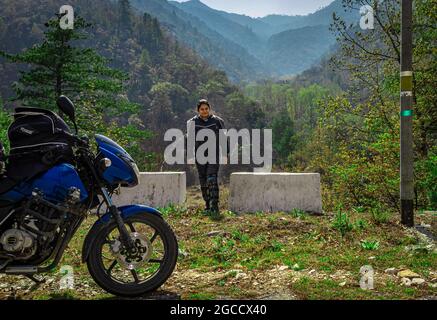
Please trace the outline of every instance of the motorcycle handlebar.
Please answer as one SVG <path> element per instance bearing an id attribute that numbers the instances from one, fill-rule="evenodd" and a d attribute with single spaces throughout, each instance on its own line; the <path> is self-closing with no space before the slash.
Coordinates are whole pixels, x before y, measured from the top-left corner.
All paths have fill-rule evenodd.
<path id="1" fill-rule="evenodd" d="M 88 147 L 89 145 L 89 141 L 88 137 L 84 136 L 85 137 L 79 137 L 66 131 L 61 129 L 57 129 L 57 132 L 62 134 L 66 136 L 75 144 L 79 146 Z"/>

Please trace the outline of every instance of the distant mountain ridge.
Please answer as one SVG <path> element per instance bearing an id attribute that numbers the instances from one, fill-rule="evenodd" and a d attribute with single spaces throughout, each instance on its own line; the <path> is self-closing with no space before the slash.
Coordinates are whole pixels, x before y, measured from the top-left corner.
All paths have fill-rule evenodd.
<path id="1" fill-rule="evenodd" d="M 314 12 L 307 15 L 296 15 L 292 16 L 282 15 L 268 15 L 262 18 L 256 19 L 273 27 L 272 34 L 292 29 L 295 29 L 310 26 L 324 25 L 329 26 L 332 20 L 332 15 L 334 11 L 343 18 L 348 23 L 358 22 L 360 17 L 359 13 L 347 11 L 343 6 L 341 0 L 335 0 L 328 5 Z"/>
<path id="2" fill-rule="evenodd" d="M 194 16 L 201 20 L 210 28 L 214 30 L 230 40 L 246 48 L 250 48 L 261 40 L 256 33 L 253 32 L 250 28 L 232 20 L 227 17 L 226 12 L 218 11 L 209 7 L 198 0 L 192 0 L 187 2 L 181 3 L 174 1 L 169 1 L 169 3 Z"/>
<path id="3" fill-rule="evenodd" d="M 247 79 L 251 79 L 262 78 L 268 76 L 268 71 L 263 67 L 261 62 L 252 55 L 244 48 L 236 43 L 224 37 L 214 30 L 210 28 L 199 18 L 182 10 L 165 0 L 131 0 L 132 6 L 144 12 L 146 12 L 156 17 L 164 27 L 180 41 L 197 52 L 202 57 L 211 64 L 220 69 L 224 70 L 232 81 L 237 82 Z"/>
<path id="4" fill-rule="evenodd" d="M 227 72 L 231 79 L 235 81 L 273 77 L 274 78 L 293 75 L 309 68 L 321 59 L 335 42 L 334 36 L 330 34 L 329 27 L 334 12 L 343 17 L 347 23 L 359 22 L 359 13 L 345 11 L 340 0 L 336 0 L 327 6 L 311 14 L 300 16 L 270 15 L 260 18 L 254 18 L 244 15 L 222 11 L 211 8 L 198 0 L 192 0 L 184 2 L 161 0 L 132 0 L 132 5 L 155 16 L 164 24 L 170 25 L 177 38 L 181 41 L 195 50 L 210 63 Z M 205 46 L 211 51 L 204 50 Z M 204 44 L 199 46 L 199 41 Z"/>

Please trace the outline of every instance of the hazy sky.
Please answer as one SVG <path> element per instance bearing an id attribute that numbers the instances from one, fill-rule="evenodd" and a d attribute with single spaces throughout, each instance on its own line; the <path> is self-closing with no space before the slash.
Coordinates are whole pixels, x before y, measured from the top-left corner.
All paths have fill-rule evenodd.
<path id="1" fill-rule="evenodd" d="M 321 7 L 327 5 L 334 0 L 199 0 L 202 2 L 212 8 L 225 11 L 243 14 L 255 17 L 261 17 L 270 14 L 303 15 L 314 12 Z M 179 2 L 184 2 L 188 0 L 175 0 Z"/>

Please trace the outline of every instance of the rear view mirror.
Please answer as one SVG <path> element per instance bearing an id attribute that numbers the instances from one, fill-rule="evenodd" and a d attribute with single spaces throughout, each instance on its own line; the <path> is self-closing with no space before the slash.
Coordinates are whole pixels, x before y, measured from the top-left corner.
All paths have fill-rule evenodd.
<path id="1" fill-rule="evenodd" d="M 57 105 L 59 109 L 69 117 L 69 118 L 73 123 L 75 127 L 76 132 L 77 134 L 77 128 L 75 120 L 75 110 L 73 102 L 67 97 L 63 95 L 61 95 L 57 100 Z"/>
<path id="2" fill-rule="evenodd" d="M 75 122 L 75 114 L 74 105 L 71 100 L 67 97 L 63 95 L 61 95 L 58 99 L 57 101 L 57 105 L 59 109 L 69 117 L 71 121 Z"/>

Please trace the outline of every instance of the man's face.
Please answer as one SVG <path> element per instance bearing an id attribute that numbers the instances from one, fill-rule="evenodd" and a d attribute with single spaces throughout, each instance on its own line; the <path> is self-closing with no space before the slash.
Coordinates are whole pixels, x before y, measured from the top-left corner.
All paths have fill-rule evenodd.
<path id="1" fill-rule="evenodd" d="M 201 105 L 200 106 L 198 111 L 199 115 L 203 118 L 207 118 L 208 117 L 210 113 L 210 109 L 208 105 L 207 104 L 203 104 Z"/>

